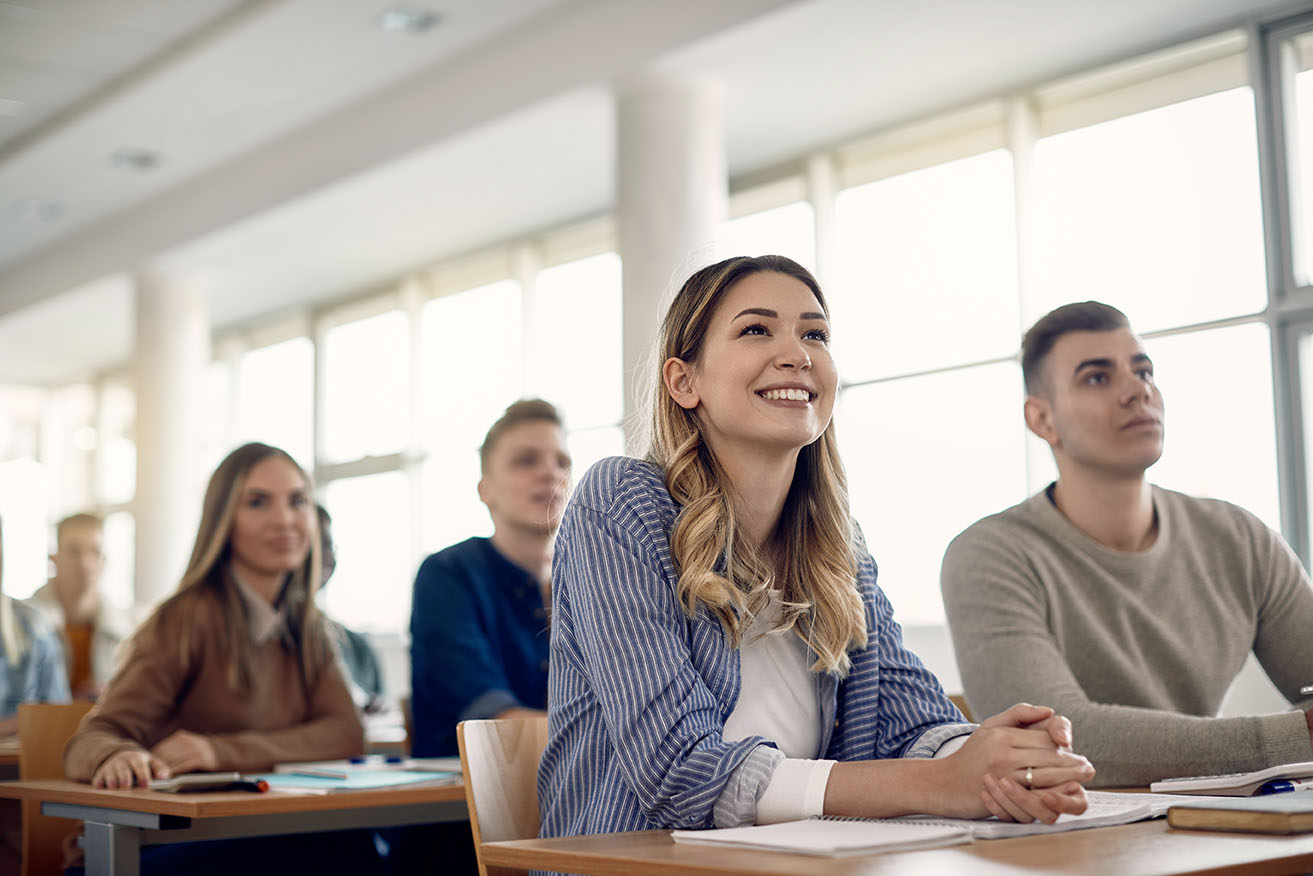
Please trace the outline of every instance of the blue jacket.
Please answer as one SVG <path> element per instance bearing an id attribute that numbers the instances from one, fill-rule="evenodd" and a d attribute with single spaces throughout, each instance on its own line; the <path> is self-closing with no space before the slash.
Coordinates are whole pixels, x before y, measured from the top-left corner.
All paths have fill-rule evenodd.
<path id="1" fill-rule="evenodd" d="M 21 602 L 0 594 L 0 599 L 9 599 L 16 623 L 27 640 L 27 647 L 17 665 L 11 665 L 7 659 L 4 649 L 0 647 L 0 716 L 7 717 L 16 713 L 19 704 L 25 702 L 41 702 L 66 703 L 70 701 L 70 691 L 62 643 L 57 634 L 37 611 Z"/>
<path id="2" fill-rule="evenodd" d="M 655 465 L 631 459 L 611 457 L 592 468 L 579 485 L 566 512 L 555 546 L 548 741 L 537 777 L 543 837 L 643 829 L 726 827 L 721 792 L 742 798 L 731 821 L 752 821 L 755 803 L 775 763 L 763 772 L 759 755 L 769 751 L 778 760 L 773 743 L 759 736 L 726 743 L 721 731 L 739 696 L 739 652 L 730 647 L 717 620 L 703 608 L 690 621 L 678 603 L 668 535 L 678 512 Z M 875 584 L 876 566 L 862 546 L 857 583 L 867 612 L 868 647 L 851 653 L 853 666 L 844 680 L 828 672 L 817 677 L 824 723 L 821 749 L 830 760 L 932 756 L 945 740 L 971 731 L 932 675 L 904 646 L 888 600 Z"/>
<path id="3" fill-rule="evenodd" d="M 503 557 L 487 538 L 472 538 L 428 557 L 419 569 L 414 586 L 411 623 L 412 710 L 414 733 L 411 750 L 415 756 L 446 756 L 458 754 L 454 725 L 461 720 L 489 718 L 511 707 L 546 709 L 549 623 L 539 584 L 531 574 Z"/>

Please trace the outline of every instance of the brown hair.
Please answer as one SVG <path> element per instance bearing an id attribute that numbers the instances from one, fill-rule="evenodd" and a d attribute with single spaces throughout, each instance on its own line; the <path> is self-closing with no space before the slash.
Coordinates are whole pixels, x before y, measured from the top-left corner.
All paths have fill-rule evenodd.
<path id="1" fill-rule="evenodd" d="M 1023 339 L 1021 361 L 1024 385 L 1028 394 L 1041 396 L 1047 388 L 1043 384 L 1043 362 L 1058 340 L 1065 334 L 1081 331 L 1111 331 L 1129 327 L 1129 321 L 1123 312 L 1112 306 L 1096 301 L 1086 301 L 1064 305 L 1051 311 L 1035 323 L 1026 333 Z"/>
<path id="2" fill-rule="evenodd" d="M 555 406 L 541 399 L 523 399 L 510 404 L 499 419 L 490 427 L 480 448 L 481 473 L 487 474 L 493 448 L 506 432 L 523 423 L 537 421 L 547 421 L 563 428 L 563 421 Z"/>
<path id="3" fill-rule="evenodd" d="M 845 474 L 838 452 L 833 420 L 815 442 L 802 448 L 775 535 L 781 547 L 778 566 L 738 539 L 731 483 L 702 435 L 698 416 L 682 407 L 662 388 L 655 393 L 650 458 L 663 469 L 668 492 L 681 508 L 670 537 L 672 557 L 679 572 L 678 595 L 690 618 L 701 604 L 713 613 L 734 646 L 740 642 L 743 619 L 764 607 L 777 578 L 784 604 L 784 629 L 791 628 L 819 657 L 811 669 L 846 674 L 850 664 L 848 650 L 866 646 L 867 632 L 864 609 L 856 585 L 856 561 Z M 730 258 L 696 272 L 682 287 L 665 315 L 659 341 L 659 363 L 676 357 L 695 367 L 717 307 L 735 282 L 757 273 L 776 272 L 796 279 L 808 287 L 828 316 L 827 304 L 814 277 L 799 264 L 781 255 Z"/>
<path id="4" fill-rule="evenodd" d="M 67 529 L 79 526 L 89 526 L 99 530 L 103 530 L 104 524 L 102 518 L 94 514 L 86 512 L 80 512 L 68 516 L 58 521 L 56 525 L 56 547 L 62 542 Z"/>
<path id="5" fill-rule="evenodd" d="M 157 644 L 179 646 L 184 664 L 190 659 L 191 631 L 198 613 L 206 610 L 206 600 L 223 614 L 227 643 L 229 687 L 236 692 L 248 691 L 256 670 L 255 651 L 250 638 L 247 609 L 229 567 L 233 521 L 242 491 L 252 468 L 273 456 L 291 464 L 303 479 L 309 492 L 313 487 L 310 477 L 289 454 L 278 448 L 255 442 L 236 447 L 219 465 L 209 480 L 203 503 L 202 514 L 193 550 L 177 592 L 160 605 L 142 629 L 157 637 Z M 313 598 L 320 581 L 320 549 L 318 532 L 312 532 L 305 562 L 288 574 L 278 602 L 285 612 L 290 643 L 299 652 L 302 678 L 309 688 L 331 647 Z"/>

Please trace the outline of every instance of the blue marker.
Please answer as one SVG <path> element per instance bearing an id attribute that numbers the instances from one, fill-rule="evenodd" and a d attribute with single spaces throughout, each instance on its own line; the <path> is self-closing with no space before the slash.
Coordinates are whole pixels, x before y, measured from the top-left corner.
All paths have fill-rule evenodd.
<path id="1" fill-rule="evenodd" d="M 1257 792 L 1258 795 L 1265 795 L 1298 791 L 1313 791 L 1313 778 L 1295 778 L 1297 779 L 1275 780 L 1269 781 L 1260 787 Z"/>

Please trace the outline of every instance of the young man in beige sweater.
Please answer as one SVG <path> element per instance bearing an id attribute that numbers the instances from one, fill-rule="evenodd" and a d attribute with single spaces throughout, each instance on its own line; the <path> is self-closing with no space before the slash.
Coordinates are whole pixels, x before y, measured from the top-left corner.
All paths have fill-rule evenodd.
<path id="1" fill-rule="evenodd" d="M 1059 474 L 1057 482 L 1017 506 L 979 521 L 956 538 L 946 552 L 940 583 L 968 702 L 980 714 L 1020 700 L 1047 703 L 1071 719 L 1078 744 L 1097 769 L 1097 785 L 1142 785 L 1165 777 L 1237 772 L 1313 758 L 1313 699 L 1299 690 L 1313 681 L 1313 588 L 1303 567 L 1282 539 L 1250 513 L 1226 502 L 1190 497 L 1149 484 L 1145 472 L 1163 452 L 1164 404 L 1142 344 L 1121 312 L 1097 301 L 1061 306 L 1040 320 L 1022 341 L 1026 424 L 1052 448 Z M 1216 718 L 1224 696 L 1251 650 L 1296 711 L 1253 717 Z"/>

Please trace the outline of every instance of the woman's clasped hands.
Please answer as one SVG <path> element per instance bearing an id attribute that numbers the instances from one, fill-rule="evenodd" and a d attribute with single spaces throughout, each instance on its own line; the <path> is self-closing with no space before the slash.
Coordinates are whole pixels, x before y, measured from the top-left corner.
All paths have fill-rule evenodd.
<path id="1" fill-rule="evenodd" d="M 1062 814 L 1082 814 L 1089 805 L 1082 785 L 1093 777 L 1096 771 L 1087 759 L 1073 751 L 1071 722 L 1048 707 L 1020 703 L 982 722 L 959 750 L 942 761 L 954 774 L 944 787 L 973 791 L 971 798 L 959 793 L 949 805 L 959 817 L 994 816 L 1004 821 L 1053 823 Z"/>

